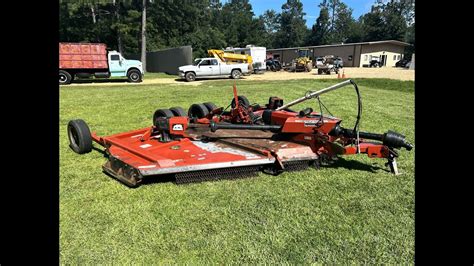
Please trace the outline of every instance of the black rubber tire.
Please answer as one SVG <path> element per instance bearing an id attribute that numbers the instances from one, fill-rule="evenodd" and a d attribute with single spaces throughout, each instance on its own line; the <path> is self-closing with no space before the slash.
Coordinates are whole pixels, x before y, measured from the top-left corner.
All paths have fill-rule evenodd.
<path id="1" fill-rule="evenodd" d="M 140 71 L 135 69 L 133 69 L 128 71 L 127 76 L 128 81 L 134 83 L 138 83 L 142 81 L 142 75 Z"/>
<path id="2" fill-rule="evenodd" d="M 231 77 L 234 79 L 238 79 L 242 76 L 242 72 L 240 70 L 236 69 L 235 69 L 231 71 Z M 250 70 L 249 68 L 249 72 L 250 74 Z"/>
<path id="3" fill-rule="evenodd" d="M 66 71 L 62 70 L 59 70 L 59 84 L 62 85 L 66 85 L 71 83 L 72 79 L 72 78 L 71 74 Z"/>
<path id="4" fill-rule="evenodd" d="M 322 69 L 318 69 L 318 73 L 320 76 L 323 72 Z"/>
<path id="5" fill-rule="evenodd" d="M 157 109 L 154 114 L 153 117 L 153 125 L 155 126 L 157 125 L 156 120 L 156 119 L 160 117 L 164 117 L 169 118 L 174 116 L 174 114 L 168 109 Z"/>
<path id="6" fill-rule="evenodd" d="M 206 107 L 209 112 L 213 111 L 213 110 L 218 108 L 217 105 L 213 104 L 215 103 L 210 102 L 206 102 L 204 103 L 203 103 Z"/>
<path id="7" fill-rule="evenodd" d="M 185 74 L 185 78 L 187 82 L 195 81 L 196 79 L 196 74 L 192 72 L 188 72 Z"/>
<path id="8" fill-rule="evenodd" d="M 187 117 L 187 114 L 185 110 L 181 107 L 173 107 L 169 109 L 173 114 L 174 116 L 178 116 Z"/>
<path id="9" fill-rule="evenodd" d="M 244 96 L 238 96 L 239 103 L 242 105 L 246 106 L 246 107 L 250 106 L 250 103 L 248 99 Z M 236 105 L 234 97 L 231 102 L 231 107 L 234 108 L 235 108 Z"/>
<path id="10" fill-rule="evenodd" d="M 197 118 L 199 119 L 204 117 L 208 115 L 209 113 L 208 109 L 207 108 L 204 104 L 192 104 L 188 110 L 188 116 L 191 118 Z"/>
<path id="11" fill-rule="evenodd" d="M 68 133 L 69 143 L 70 141 L 69 147 L 75 152 L 79 154 L 89 153 L 92 149 L 92 139 L 90 130 L 86 122 L 80 119 L 76 119 L 78 120 L 73 120 L 69 121 L 67 129 Z"/>

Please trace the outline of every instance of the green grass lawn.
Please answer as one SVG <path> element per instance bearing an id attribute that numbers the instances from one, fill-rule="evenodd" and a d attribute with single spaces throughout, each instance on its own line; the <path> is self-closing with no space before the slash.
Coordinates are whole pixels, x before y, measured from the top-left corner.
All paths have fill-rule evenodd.
<path id="1" fill-rule="evenodd" d="M 322 263 L 340 264 L 345 263 L 414 263 L 414 151 L 402 150 L 398 163 L 402 175 L 394 176 L 386 171 L 385 160 L 369 158 L 363 155 L 345 157 L 330 167 L 282 174 L 278 176 L 261 174 L 254 178 L 201 183 L 178 186 L 171 182 L 146 184 L 136 189 L 130 189 L 102 172 L 101 166 L 106 160 L 101 153 L 95 151 L 80 156 L 69 149 L 66 128 L 70 119 L 82 118 L 101 136 L 150 126 L 154 109 L 176 106 L 187 108 L 193 103 L 214 102 L 219 106 L 227 106 L 232 98 L 232 80 L 225 79 L 207 82 L 198 86 L 169 85 L 105 86 L 60 86 L 60 259 L 62 264 L 128 264 L 132 263 L 155 264 L 220 264 L 289 263 L 293 264 Z M 414 145 L 414 82 L 383 79 L 355 79 L 361 90 L 363 109 L 361 130 L 382 133 L 390 129 L 405 135 Z M 237 81 L 239 94 L 247 96 L 251 102 L 267 103 L 269 96 L 281 96 L 288 102 L 303 95 L 308 90 L 317 90 L 333 84 L 338 80 L 242 81 Z M 349 86 L 320 97 L 334 115 L 344 119 L 342 126 L 352 127 L 356 113 L 356 93 Z M 299 105 L 297 109 L 308 107 L 318 109 L 315 100 Z"/>

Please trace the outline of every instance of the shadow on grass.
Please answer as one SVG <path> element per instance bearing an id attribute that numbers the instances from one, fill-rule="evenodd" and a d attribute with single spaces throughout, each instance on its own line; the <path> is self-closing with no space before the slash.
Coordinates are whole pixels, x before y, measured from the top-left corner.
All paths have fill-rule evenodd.
<path id="1" fill-rule="evenodd" d="M 324 168 L 335 168 L 333 169 L 344 168 L 350 170 L 357 170 L 370 172 L 374 173 L 378 170 L 382 170 L 386 172 L 391 172 L 386 168 L 382 168 L 376 165 L 364 163 L 360 162 L 356 160 L 347 160 L 343 158 L 339 158 L 339 159 L 328 165 L 325 165 L 321 167 Z"/>
<path id="2" fill-rule="evenodd" d="M 214 81 L 225 80 L 235 80 L 229 77 L 223 76 L 218 76 L 220 77 L 210 78 L 196 78 L 195 82 L 196 81 L 209 81 L 216 80 Z M 188 82 L 185 79 L 177 78 L 176 77 L 175 81 L 180 82 Z M 246 80 L 245 76 L 240 78 L 236 80 Z"/>
<path id="3" fill-rule="evenodd" d="M 128 83 L 128 80 L 126 79 L 81 79 L 79 80 L 74 80 L 70 83 L 73 84 L 79 84 L 96 83 Z"/>

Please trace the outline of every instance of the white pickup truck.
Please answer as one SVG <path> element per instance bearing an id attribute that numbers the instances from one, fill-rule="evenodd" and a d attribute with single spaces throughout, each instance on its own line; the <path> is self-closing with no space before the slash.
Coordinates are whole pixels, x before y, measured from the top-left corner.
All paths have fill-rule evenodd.
<path id="1" fill-rule="evenodd" d="M 227 64 L 218 60 L 215 58 L 197 58 L 192 65 L 187 65 L 179 67 L 179 76 L 187 81 L 193 81 L 197 78 L 203 78 L 216 77 L 229 76 L 234 79 L 238 79 L 244 74 L 248 74 L 248 64 L 244 63 L 234 64 Z"/>

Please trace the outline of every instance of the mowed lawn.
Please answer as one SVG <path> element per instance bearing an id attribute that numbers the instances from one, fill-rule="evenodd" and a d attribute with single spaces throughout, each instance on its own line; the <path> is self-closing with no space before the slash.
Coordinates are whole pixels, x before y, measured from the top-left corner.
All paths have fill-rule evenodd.
<path id="1" fill-rule="evenodd" d="M 191 104 L 211 101 L 220 106 L 228 106 L 232 98 L 233 80 L 222 79 L 208 82 L 198 86 L 176 85 L 130 85 L 126 83 L 122 86 L 61 86 L 60 91 L 60 260 L 62 264 L 128 264 L 132 263 L 149 264 L 244 264 L 371 263 L 414 263 L 414 151 L 401 150 L 398 164 L 402 175 L 396 176 L 389 173 L 384 159 L 371 159 L 364 155 L 349 156 L 341 159 L 334 165 L 317 170 L 311 169 L 274 176 L 262 174 L 254 178 L 178 185 L 171 182 L 147 184 L 135 189 L 128 188 L 102 172 L 101 166 L 106 160 L 102 154 L 96 151 L 83 155 L 76 154 L 68 148 L 67 124 L 70 119 L 82 118 L 101 136 L 150 126 L 155 109 L 181 106 L 187 109 Z M 361 130 L 382 133 L 390 129 L 405 135 L 414 145 L 414 82 L 383 79 L 355 79 L 361 90 L 363 109 Z M 338 82 L 338 80 L 299 80 L 259 82 L 239 80 L 237 84 L 239 94 L 247 96 L 252 103 L 266 104 L 270 96 L 280 96 L 287 102 L 304 95 L 306 91 L 320 89 Z M 344 119 L 342 126 L 352 127 L 356 116 L 356 95 L 353 88 L 349 86 L 322 96 L 323 102 L 334 115 Z M 308 107 L 320 110 L 315 99 L 298 105 L 298 110 Z"/>

